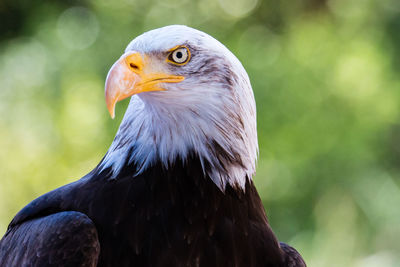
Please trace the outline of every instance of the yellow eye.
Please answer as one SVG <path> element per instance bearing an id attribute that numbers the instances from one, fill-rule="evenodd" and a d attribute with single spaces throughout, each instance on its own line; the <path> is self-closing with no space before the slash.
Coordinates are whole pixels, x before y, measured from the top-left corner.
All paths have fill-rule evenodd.
<path id="1" fill-rule="evenodd" d="M 190 52 L 188 48 L 184 46 L 180 46 L 172 51 L 169 55 L 167 60 L 170 62 L 171 62 L 178 65 L 183 65 L 187 63 L 189 61 L 190 57 Z"/>

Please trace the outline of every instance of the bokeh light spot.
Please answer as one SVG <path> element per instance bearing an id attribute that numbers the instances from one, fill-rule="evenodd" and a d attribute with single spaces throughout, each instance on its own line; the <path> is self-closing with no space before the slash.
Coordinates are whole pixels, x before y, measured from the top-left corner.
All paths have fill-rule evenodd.
<path id="1" fill-rule="evenodd" d="M 94 43 L 98 36 L 99 30 L 99 26 L 98 21 L 96 17 L 92 12 L 85 8 L 81 7 L 72 7 L 63 12 L 60 16 L 58 20 L 57 31 L 59 37 L 65 46 L 71 49 L 76 50 L 80 50 L 84 49 L 88 47 Z"/>
<path id="2" fill-rule="evenodd" d="M 257 5 L 258 1 L 259 0 L 218 0 L 218 2 L 223 10 L 223 11 L 232 16 L 237 18 L 244 17 L 254 10 Z"/>

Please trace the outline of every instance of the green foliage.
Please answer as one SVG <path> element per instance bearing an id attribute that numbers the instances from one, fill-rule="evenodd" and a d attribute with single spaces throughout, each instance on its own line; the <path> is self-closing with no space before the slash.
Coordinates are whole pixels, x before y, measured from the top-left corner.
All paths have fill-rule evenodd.
<path id="1" fill-rule="evenodd" d="M 81 177 L 92 169 L 101 159 L 112 140 L 127 105 L 127 100 L 117 107 L 117 120 L 109 119 L 104 101 L 103 90 L 106 73 L 114 61 L 120 56 L 131 39 L 146 30 L 170 24 L 186 24 L 209 33 L 225 44 L 237 55 L 249 73 L 257 100 L 260 153 L 256 183 L 263 200 L 273 228 L 280 239 L 293 245 L 302 253 L 310 266 L 400 266 L 400 124 L 400 79 L 398 75 L 400 50 L 400 5 L 397 0 L 366 1 L 344 0 L 265 1 L 257 0 L 199 0 L 195 1 L 183 0 L 145 1 L 134 0 L 48 1 L 37 2 L 4 0 L 0 4 L 0 82 L 0 233 L 4 232 L 15 213 L 34 198 L 50 190 Z"/>

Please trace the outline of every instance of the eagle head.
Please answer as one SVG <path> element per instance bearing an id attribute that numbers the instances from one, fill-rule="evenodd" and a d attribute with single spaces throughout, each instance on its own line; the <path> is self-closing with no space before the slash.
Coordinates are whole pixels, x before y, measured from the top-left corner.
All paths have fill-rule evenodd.
<path id="1" fill-rule="evenodd" d="M 235 188 L 244 188 L 247 179 L 251 179 L 255 171 L 255 165 L 258 152 L 256 125 L 256 111 L 253 93 L 247 73 L 240 62 L 223 44 L 204 32 L 183 25 L 171 25 L 147 32 L 135 38 L 127 47 L 124 54 L 114 64 L 109 71 L 105 85 L 105 95 L 108 110 L 113 118 L 116 102 L 131 96 L 129 105 L 116 136 L 102 163 L 102 168 L 112 168 L 113 177 L 117 177 L 124 164 L 133 163 L 136 167 L 136 176 L 159 160 L 167 170 L 178 160 L 184 161 L 190 155 L 194 155 L 201 161 L 204 175 L 209 177 L 223 191 L 228 183 Z"/>

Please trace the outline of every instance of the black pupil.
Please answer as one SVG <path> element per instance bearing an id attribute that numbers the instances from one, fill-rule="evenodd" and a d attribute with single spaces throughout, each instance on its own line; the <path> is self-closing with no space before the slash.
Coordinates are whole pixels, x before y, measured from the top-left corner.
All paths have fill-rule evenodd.
<path id="1" fill-rule="evenodd" d="M 176 53 L 176 57 L 179 59 L 181 59 L 183 57 L 183 53 L 179 51 Z"/>

